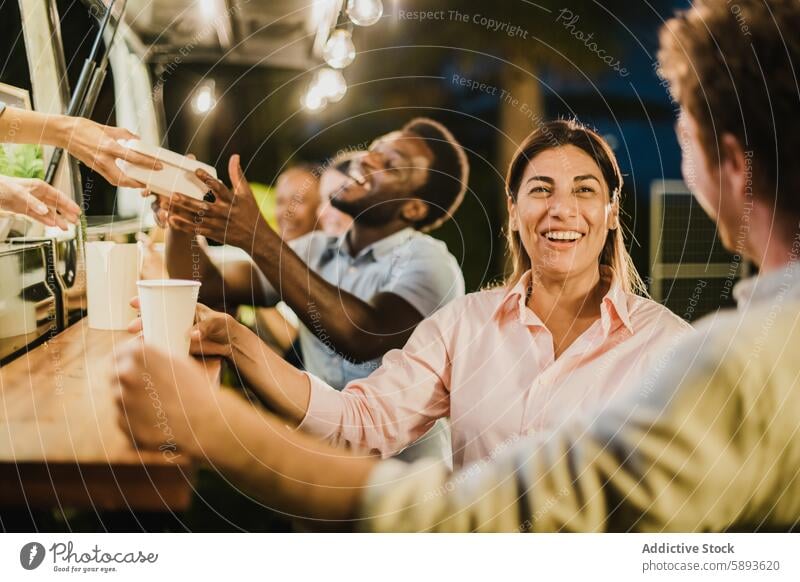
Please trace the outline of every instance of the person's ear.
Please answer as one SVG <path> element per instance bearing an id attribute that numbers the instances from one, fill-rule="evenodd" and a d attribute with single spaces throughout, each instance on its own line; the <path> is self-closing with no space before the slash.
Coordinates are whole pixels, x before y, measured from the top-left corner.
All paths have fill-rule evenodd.
<path id="1" fill-rule="evenodd" d="M 720 150 L 720 177 L 725 183 L 727 193 L 737 205 L 745 204 L 748 194 L 747 182 L 752 171 L 752 163 L 751 154 L 745 151 L 737 137 L 730 133 L 726 133 L 721 136 L 719 144 Z"/>
<path id="2" fill-rule="evenodd" d="M 404 220 L 410 223 L 416 223 L 424 219 L 428 215 L 429 209 L 428 203 L 425 202 L 420 199 L 416 198 L 406 201 L 401 210 L 401 214 Z"/>
<path id="3" fill-rule="evenodd" d="M 619 212 L 620 214 L 619 197 L 613 194 L 614 198 L 608 205 L 607 208 L 607 224 L 609 230 L 616 230 L 619 226 Z"/>
<path id="4" fill-rule="evenodd" d="M 517 206 L 511 196 L 507 196 L 507 206 L 509 218 L 509 229 L 516 232 L 520 230 L 519 223 L 519 219 L 517 210 Z"/>

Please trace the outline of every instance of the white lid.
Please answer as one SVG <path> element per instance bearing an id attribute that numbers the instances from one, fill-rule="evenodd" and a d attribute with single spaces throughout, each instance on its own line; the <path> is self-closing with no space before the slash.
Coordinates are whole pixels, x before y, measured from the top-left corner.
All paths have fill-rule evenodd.
<path id="1" fill-rule="evenodd" d="M 202 169 L 215 178 L 217 178 L 216 168 L 163 148 L 147 144 L 140 140 L 130 139 L 132 140 L 119 140 L 120 144 L 138 153 L 155 158 L 162 162 L 182 169 L 192 173 L 199 169 Z"/>
<path id="2" fill-rule="evenodd" d="M 196 280 L 174 279 L 150 279 L 148 280 L 140 280 L 136 282 L 137 286 L 146 288 L 183 287 L 197 287 L 201 286 L 201 282 Z"/>

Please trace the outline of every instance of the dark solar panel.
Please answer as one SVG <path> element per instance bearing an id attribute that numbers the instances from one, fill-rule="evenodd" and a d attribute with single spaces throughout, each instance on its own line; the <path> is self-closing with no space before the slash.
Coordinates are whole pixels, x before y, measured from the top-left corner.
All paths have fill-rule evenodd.
<path id="1" fill-rule="evenodd" d="M 716 311 L 721 308 L 735 306 L 731 289 L 740 278 L 709 278 L 664 279 L 660 281 L 662 298 L 662 303 L 678 315 L 689 321 L 694 321 L 703 316 Z"/>
<path id="2" fill-rule="evenodd" d="M 732 255 L 725 250 L 717 237 L 716 227 L 691 195 L 681 194 L 666 194 L 662 197 L 663 203 L 661 249 L 661 262 L 669 264 L 696 263 L 731 263 Z"/>

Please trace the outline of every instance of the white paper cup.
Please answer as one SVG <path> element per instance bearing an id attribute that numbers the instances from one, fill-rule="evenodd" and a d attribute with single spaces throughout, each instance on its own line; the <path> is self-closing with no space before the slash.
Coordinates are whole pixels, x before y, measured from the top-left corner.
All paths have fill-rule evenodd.
<path id="1" fill-rule="evenodd" d="M 160 348 L 175 356 L 185 356 L 189 354 L 190 340 L 189 335 L 193 324 L 196 305 L 199 292 L 200 282 L 191 280 L 164 279 L 138 281 L 139 298 L 144 340 L 145 344 Z"/>
<path id="2" fill-rule="evenodd" d="M 139 257 L 137 244 L 120 244 L 108 241 L 87 242 L 85 246 L 86 254 L 87 300 L 89 327 L 93 329 L 110 330 L 125 330 L 132 319 L 136 318 L 136 312 L 130 305 L 130 301 L 137 293 L 136 282 L 138 278 Z"/>

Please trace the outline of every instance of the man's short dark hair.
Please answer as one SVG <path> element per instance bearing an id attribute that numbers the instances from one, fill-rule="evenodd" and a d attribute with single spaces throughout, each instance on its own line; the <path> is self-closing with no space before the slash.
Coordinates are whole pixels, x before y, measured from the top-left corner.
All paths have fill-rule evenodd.
<path id="1" fill-rule="evenodd" d="M 413 224 L 418 230 L 427 231 L 435 229 L 451 217 L 463 200 L 467 187 L 469 172 L 469 164 L 463 148 L 448 129 L 440 123 L 428 118 L 414 118 L 401 129 L 423 139 L 433 154 L 433 159 L 425 184 L 414 193 L 428 204 L 429 209 L 425 218 Z"/>

